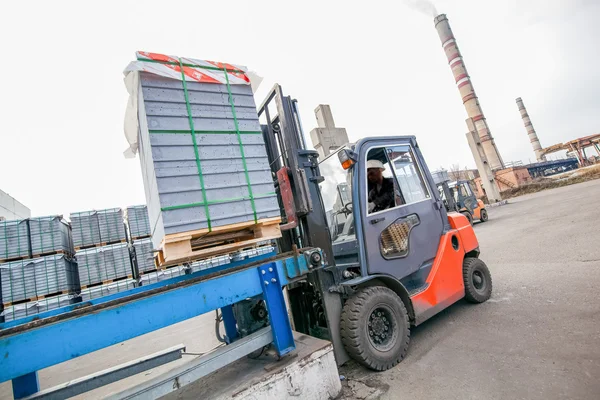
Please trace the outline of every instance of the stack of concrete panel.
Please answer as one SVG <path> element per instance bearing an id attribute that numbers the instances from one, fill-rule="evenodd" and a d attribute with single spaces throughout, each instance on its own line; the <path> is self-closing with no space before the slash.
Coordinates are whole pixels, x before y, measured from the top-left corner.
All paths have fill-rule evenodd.
<path id="1" fill-rule="evenodd" d="M 98 210 L 97 215 L 99 224 L 100 236 L 101 243 L 113 243 L 125 240 L 126 236 L 122 210 L 119 208 L 111 208 L 113 209 Z"/>
<path id="2" fill-rule="evenodd" d="M 3 303 L 13 303 L 57 293 L 77 293 L 80 288 L 79 278 L 76 264 L 69 256 L 62 254 L 57 254 L 38 258 L 10 262 L 2 265 L 0 269 L 1 295 Z"/>
<path id="3" fill-rule="evenodd" d="M 0 221 L 0 260 L 6 260 L 30 256 L 29 239 L 29 230 L 27 220 L 12 220 L 10 221 Z"/>
<path id="4" fill-rule="evenodd" d="M 82 286 L 87 286 L 96 284 L 111 280 L 123 278 L 131 275 L 131 263 L 128 246 L 125 242 L 105 246 L 79 250 L 76 253 L 77 262 L 80 280 Z"/>
<path id="5" fill-rule="evenodd" d="M 125 218 L 129 231 L 130 238 L 133 240 L 138 239 L 149 237 L 151 234 L 151 230 L 149 222 L 148 211 L 146 205 L 141 205 L 139 206 L 131 206 L 126 208 L 125 213 Z"/>
<path id="6" fill-rule="evenodd" d="M 158 249 L 165 235 L 207 228 L 210 221 L 212 227 L 251 221 L 258 219 L 280 217 L 280 211 L 252 91 L 250 85 L 231 85 L 232 101 L 235 107 L 235 121 L 226 84 L 187 82 L 187 88 L 192 120 L 196 134 L 192 137 L 182 81 L 148 73 L 140 72 L 141 96 L 138 113 L 140 128 L 139 143 L 141 164 L 154 247 Z"/>
<path id="7" fill-rule="evenodd" d="M 98 212 L 94 210 L 90 211 L 85 211 L 70 214 L 72 229 L 73 241 L 76 248 L 98 244 L 102 242 L 100 235 L 100 229 L 98 216 Z"/>
<path id="8" fill-rule="evenodd" d="M 135 287 L 136 281 L 132 279 L 126 279 L 112 283 L 88 288 L 81 291 L 81 295 L 82 301 L 86 301 L 118 293 L 132 289 Z"/>
<path id="9" fill-rule="evenodd" d="M 67 306 L 73 304 L 78 299 L 78 295 L 67 294 L 65 295 L 60 295 L 29 302 L 23 303 L 8 307 L 0 314 L 1 317 L 3 317 L 5 322 L 11 321 L 38 314 L 44 312 Z"/>
<path id="10" fill-rule="evenodd" d="M 190 265 L 190 273 L 206 270 L 208 270 L 234 262 L 249 259 L 274 252 L 275 250 L 273 246 L 264 246 L 256 248 L 244 250 L 228 255 L 217 256 L 203 260 L 192 262 Z"/>
<path id="11" fill-rule="evenodd" d="M 143 286 L 177 277 L 182 276 L 189 274 L 189 268 L 184 266 L 177 266 L 163 270 L 162 270 L 145 274 L 140 278 L 140 285 Z"/>
<path id="12" fill-rule="evenodd" d="M 45 217 L 30 218 L 29 222 L 31 249 L 32 255 L 37 255 L 55 252 L 62 252 L 70 255 L 74 255 L 74 250 L 72 238 L 71 228 L 67 222 L 60 216 L 49 216 Z"/>
<path id="13" fill-rule="evenodd" d="M 231 263 L 231 255 L 223 255 L 221 256 L 213 257 L 208 259 L 192 262 L 190 265 L 190 272 L 192 273 L 200 271 L 205 270 L 211 269 L 216 267 L 226 265 Z"/>
<path id="14" fill-rule="evenodd" d="M 133 242 L 133 246 L 135 253 L 135 261 L 137 264 L 138 271 L 142 273 L 156 269 L 154 261 L 154 257 L 153 246 L 152 242 L 150 238 L 145 238 L 147 239 L 135 240 Z"/>

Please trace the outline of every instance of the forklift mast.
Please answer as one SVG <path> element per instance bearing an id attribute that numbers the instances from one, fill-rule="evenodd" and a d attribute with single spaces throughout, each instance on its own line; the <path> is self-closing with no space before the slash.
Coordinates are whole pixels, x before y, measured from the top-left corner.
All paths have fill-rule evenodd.
<path id="1" fill-rule="evenodd" d="M 276 181 L 276 186 L 284 220 L 282 226 L 282 237 L 279 241 L 280 251 L 291 251 L 310 246 L 317 246 L 322 249 L 325 267 L 309 274 L 307 280 L 288 286 L 288 294 L 294 328 L 296 331 L 332 341 L 337 361 L 339 365 L 349 359 L 341 340 L 339 325 L 342 306 L 342 297 L 335 291 L 336 283 L 341 281 L 341 275 L 335 264 L 327 220 L 319 185 L 324 179 L 320 174 L 318 162 L 318 152 L 307 148 L 296 101 L 289 96 L 285 96 L 280 85 L 275 84 L 260 107 L 258 112 L 271 169 Z"/>

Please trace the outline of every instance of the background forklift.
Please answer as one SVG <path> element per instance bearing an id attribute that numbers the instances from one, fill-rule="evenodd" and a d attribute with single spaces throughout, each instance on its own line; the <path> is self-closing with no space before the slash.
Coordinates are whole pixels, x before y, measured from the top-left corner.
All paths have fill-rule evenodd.
<path id="1" fill-rule="evenodd" d="M 466 180 L 450 181 L 445 171 L 438 171 L 433 176 L 441 198 L 447 211 L 451 211 L 458 212 L 466 216 L 471 224 L 476 220 L 482 222 L 486 222 L 488 218 L 487 210 L 485 209 L 485 205 L 482 200 L 476 198 L 471 186 L 470 182 Z"/>
<path id="2" fill-rule="evenodd" d="M 410 136 L 370 137 L 342 147 L 319 162 L 317 151 L 307 149 L 296 102 L 283 94 L 280 86 L 276 84 L 259 109 L 263 133 L 271 168 L 277 179 L 277 190 L 284 220 L 278 245 L 281 252 L 298 250 L 309 246 L 322 248 L 324 266 L 313 270 L 306 278 L 287 286 L 294 330 L 333 341 L 337 363 L 341 365 L 351 357 L 369 368 L 380 371 L 391 368 L 405 357 L 408 347 L 411 327 L 418 325 L 462 298 L 477 303 L 485 302 L 492 293 L 491 275 L 485 263 L 479 259 L 479 245 L 468 219 L 461 214 L 447 212 L 415 138 Z M 371 159 L 383 163 L 383 175 L 394 182 L 395 200 L 393 207 L 369 213 L 367 201 L 367 163 Z"/>

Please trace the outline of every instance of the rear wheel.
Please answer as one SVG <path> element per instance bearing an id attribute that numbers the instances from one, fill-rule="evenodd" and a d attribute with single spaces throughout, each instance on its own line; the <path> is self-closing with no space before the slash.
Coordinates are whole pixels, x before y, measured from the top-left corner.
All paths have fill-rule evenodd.
<path id="1" fill-rule="evenodd" d="M 464 259 L 463 266 L 463 275 L 465 290 L 465 297 L 467 301 L 474 303 L 482 303 L 486 301 L 491 297 L 492 289 L 492 280 L 490 272 L 488 268 L 484 262 L 477 258 L 468 257 Z"/>
<path id="2" fill-rule="evenodd" d="M 467 219 L 472 226 L 473 224 L 473 218 L 471 214 L 471 213 L 464 211 L 466 212 L 461 212 L 461 214 L 463 214 Z"/>
<path id="3" fill-rule="evenodd" d="M 409 321 L 407 310 L 399 296 L 389 288 L 382 286 L 374 286 L 361 289 L 345 302 L 341 318 L 341 333 L 342 341 L 347 352 L 354 360 L 371 369 L 378 371 L 386 370 L 398 364 L 406 355 L 410 338 Z"/>
<path id="4" fill-rule="evenodd" d="M 480 221 L 482 222 L 486 222 L 488 219 L 488 215 L 486 210 L 485 209 L 481 209 L 480 212 Z"/>

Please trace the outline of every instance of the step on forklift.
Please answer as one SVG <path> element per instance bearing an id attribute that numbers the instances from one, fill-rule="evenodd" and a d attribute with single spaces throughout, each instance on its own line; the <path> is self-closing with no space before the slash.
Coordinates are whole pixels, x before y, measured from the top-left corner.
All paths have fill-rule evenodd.
<path id="1" fill-rule="evenodd" d="M 259 109 L 263 135 L 283 215 L 282 237 L 278 242 L 280 252 L 293 251 L 312 246 L 322 249 L 324 268 L 317 268 L 303 280 L 289 285 L 287 291 L 294 330 L 333 342 L 337 363 L 341 365 L 350 358 L 371 369 L 379 371 L 387 370 L 402 361 L 408 350 L 411 329 L 463 298 L 470 302 L 481 303 L 489 299 L 492 291 L 492 278 L 486 265 L 480 258 L 479 244 L 468 218 L 459 213 L 447 212 L 414 136 L 368 137 L 341 147 L 322 160 L 306 145 L 296 100 L 284 95 L 280 86 L 275 85 Z M 375 206 L 370 194 L 375 186 L 379 191 L 384 186 L 390 190 L 386 203 Z"/>

